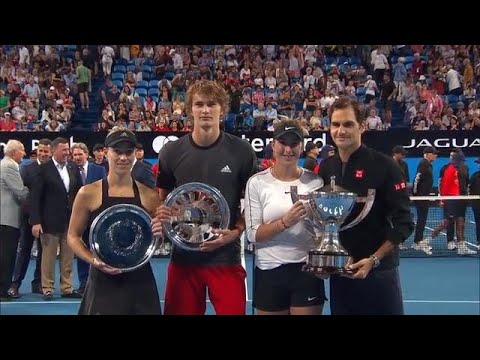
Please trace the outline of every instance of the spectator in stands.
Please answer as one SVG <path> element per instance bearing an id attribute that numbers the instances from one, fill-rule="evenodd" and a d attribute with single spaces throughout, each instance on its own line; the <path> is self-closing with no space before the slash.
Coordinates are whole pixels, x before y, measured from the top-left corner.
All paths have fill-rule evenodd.
<path id="1" fill-rule="evenodd" d="M 5 112 L 4 114 L 4 118 L 0 120 L 0 131 L 16 131 L 16 125 L 14 120 L 12 119 L 11 114 L 10 112 Z"/>
<path id="2" fill-rule="evenodd" d="M 340 242 L 351 255 L 346 267 L 353 272 L 344 276 L 330 276 L 330 303 L 331 313 L 336 315 L 385 314 L 403 314 L 403 302 L 398 270 L 399 260 L 398 244 L 406 240 L 414 229 L 410 211 L 408 193 L 399 168 L 391 158 L 361 144 L 361 136 L 365 128 L 365 120 L 358 102 L 348 97 L 340 97 L 329 110 L 331 121 L 330 134 L 338 149 L 338 153 L 322 162 L 319 175 L 324 181 L 330 183 L 331 176 L 335 176 L 337 185 L 365 197 L 368 189 L 376 189 L 375 199 L 372 208 L 364 220 L 351 229 L 340 232 Z"/>
<path id="3" fill-rule="evenodd" d="M 324 182 L 311 172 L 303 170 L 297 163 L 303 149 L 303 133 L 298 123 L 292 120 L 283 120 L 275 125 L 272 146 L 276 162 L 273 166 L 251 177 L 247 184 L 245 198 L 245 210 L 246 230 L 248 239 L 255 244 L 255 257 L 253 306 L 257 309 L 259 315 L 321 315 L 326 298 L 323 280 L 301 270 L 306 263 L 308 251 L 315 247 L 314 239 L 306 231 L 307 224 L 302 219 L 306 216 L 306 210 L 302 202 L 298 200 L 293 206 L 290 197 L 284 194 L 289 192 L 292 185 L 298 186 L 299 193 L 305 193 L 321 188 Z M 315 144 L 311 143 L 314 147 L 318 149 Z"/>
<path id="4" fill-rule="evenodd" d="M 412 192 L 413 196 L 430 196 L 433 190 L 433 171 L 432 162 L 436 160 L 439 152 L 434 146 L 427 146 L 423 152 L 423 158 L 418 165 L 413 184 Z M 425 226 L 427 221 L 430 202 L 422 200 L 423 201 L 415 200 L 414 204 L 416 208 L 417 216 L 417 221 L 415 230 L 414 241 L 412 248 L 416 250 L 422 251 L 428 255 L 432 254 L 432 248 L 428 237 L 424 239 L 424 234 Z"/>
<path id="5" fill-rule="evenodd" d="M 102 58 L 101 60 L 103 69 L 103 74 L 105 78 L 110 77 L 111 73 L 112 63 L 113 65 L 113 60 L 115 57 L 115 52 L 114 50 L 111 46 L 107 45 L 102 48 L 101 52 Z"/>
<path id="6" fill-rule="evenodd" d="M 153 217 L 156 207 L 160 204 L 158 195 L 155 191 L 133 180 L 131 173 L 131 165 L 135 159 L 134 150 L 137 140 L 133 132 L 120 128 L 114 128 L 108 135 L 105 141 L 105 145 L 108 149 L 108 155 L 110 172 L 108 177 L 85 186 L 81 188 L 74 203 L 68 234 L 68 243 L 78 257 L 91 264 L 87 286 L 79 310 L 79 314 L 86 315 L 105 315 L 109 314 L 122 315 L 134 314 L 153 315 L 161 315 L 161 308 L 156 283 L 150 263 L 127 273 L 123 273 L 118 269 L 113 268 L 97 258 L 82 241 L 82 235 L 87 228 L 99 213 L 116 204 L 131 204 L 142 207 Z"/>
<path id="7" fill-rule="evenodd" d="M 163 201 L 169 192 L 176 187 L 192 181 L 198 181 L 214 186 L 221 191 L 229 204 L 231 216 L 229 229 L 215 231 L 220 236 L 213 240 L 205 241 L 201 244 L 198 251 L 190 252 L 174 246 L 168 270 L 165 298 L 165 314 L 205 314 L 207 289 L 216 314 L 245 314 L 245 271 L 240 262 L 240 236 L 245 228 L 244 218 L 239 213 L 241 197 L 248 179 L 257 170 L 257 159 L 252 147 L 246 142 L 220 130 L 220 117 L 227 112 L 228 98 L 226 91 L 214 81 L 201 80 L 191 86 L 187 94 L 186 107 L 188 114 L 193 116 L 194 122 L 193 132 L 163 146 L 159 154 L 159 169 L 157 185 L 160 189 L 160 197 Z M 172 213 L 170 209 L 163 205 L 157 209 L 157 215 L 152 221 L 152 228 L 155 236 L 162 235 L 162 221 L 170 221 Z M 199 163 L 212 167 L 210 171 L 196 171 Z M 222 162 L 218 163 L 218 154 L 222 154 Z M 187 157 L 177 156 L 189 153 Z"/>
<path id="8" fill-rule="evenodd" d="M 91 77 L 91 71 L 87 67 L 83 65 L 83 61 L 79 61 L 77 68 L 76 67 L 77 85 L 82 109 L 87 110 L 89 109 L 89 104 L 88 87 Z"/>

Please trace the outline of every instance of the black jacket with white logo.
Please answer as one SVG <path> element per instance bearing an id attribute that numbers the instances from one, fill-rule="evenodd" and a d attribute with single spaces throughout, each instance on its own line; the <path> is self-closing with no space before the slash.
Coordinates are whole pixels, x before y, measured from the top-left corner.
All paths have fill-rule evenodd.
<path id="1" fill-rule="evenodd" d="M 353 153 L 347 163 L 342 164 L 341 160 L 338 154 L 323 161 L 319 174 L 323 179 L 326 185 L 330 185 L 331 177 L 335 176 L 335 184 L 360 196 L 366 196 L 368 189 L 375 189 L 376 193 L 373 205 L 367 216 L 357 225 L 344 231 L 340 231 L 340 242 L 356 261 L 371 255 L 387 240 L 397 244 L 406 240 L 412 232 L 414 227 L 409 205 L 410 201 L 407 191 L 407 187 L 399 167 L 393 159 L 364 145 Z M 394 251 L 383 259 L 381 264 L 382 268 L 391 268 L 399 265 L 399 258 L 398 247 L 395 247 Z M 360 212 L 364 204 L 357 204 L 343 224 L 349 224 Z"/>

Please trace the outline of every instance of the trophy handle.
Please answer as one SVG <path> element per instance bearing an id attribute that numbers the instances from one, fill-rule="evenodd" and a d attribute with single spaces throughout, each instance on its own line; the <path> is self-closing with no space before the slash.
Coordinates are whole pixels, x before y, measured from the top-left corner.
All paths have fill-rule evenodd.
<path id="1" fill-rule="evenodd" d="M 299 199 L 298 191 L 298 187 L 296 186 L 291 186 L 290 188 L 290 192 L 292 203 L 296 203 Z"/>
<path id="2" fill-rule="evenodd" d="M 353 221 L 346 225 L 340 227 L 338 231 L 342 231 L 350 228 L 356 225 L 362 221 L 368 214 L 372 208 L 375 197 L 376 190 L 374 189 L 369 189 L 366 197 L 357 197 L 356 202 L 359 203 L 365 203 L 365 204 L 362 210 Z"/>

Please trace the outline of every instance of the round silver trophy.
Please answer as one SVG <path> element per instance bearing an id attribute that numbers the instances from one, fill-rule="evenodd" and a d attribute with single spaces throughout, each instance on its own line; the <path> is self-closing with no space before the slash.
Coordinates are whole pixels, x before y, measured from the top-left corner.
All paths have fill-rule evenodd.
<path id="1" fill-rule="evenodd" d="M 307 214 L 305 219 L 307 223 L 314 227 L 318 236 L 315 237 L 316 248 L 309 251 L 307 263 L 303 268 L 304 271 L 313 273 L 317 275 L 328 275 L 352 273 L 346 266 L 348 261 L 349 255 L 339 241 L 339 231 L 345 230 L 356 225 L 364 219 L 368 214 L 373 204 L 375 193 L 374 189 L 369 189 L 366 197 L 361 197 L 354 193 L 346 191 L 335 185 L 335 177 L 332 176 L 330 185 L 328 190 L 324 191 L 314 191 L 304 195 L 299 194 L 296 186 L 291 187 L 291 196 L 293 204 L 299 200 L 303 201 Z M 363 203 L 363 207 L 355 218 L 347 224 L 344 223 L 354 208 L 357 203 Z"/>
<path id="2" fill-rule="evenodd" d="M 154 237 L 151 228 L 151 218 L 145 210 L 138 206 L 131 204 L 119 204 L 106 209 L 97 216 L 92 223 L 89 235 L 90 248 L 96 256 L 108 265 L 124 272 L 132 271 L 146 264 L 155 252 L 158 242 L 158 238 Z"/>
<path id="3" fill-rule="evenodd" d="M 172 212 L 172 216 L 169 222 L 164 223 L 164 230 L 167 237 L 176 245 L 185 250 L 198 251 L 201 244 L 205 241 L 214 240 L 217 236 L 211 231 L 215 229 L 228 229 L 230 221 L 230 210 L 227 202 L 219 190 L 212 186 L 198 182 L 192 182 L 180 186 L 172 191 L 165 200 L 165 205 L 170 208 Z"/>

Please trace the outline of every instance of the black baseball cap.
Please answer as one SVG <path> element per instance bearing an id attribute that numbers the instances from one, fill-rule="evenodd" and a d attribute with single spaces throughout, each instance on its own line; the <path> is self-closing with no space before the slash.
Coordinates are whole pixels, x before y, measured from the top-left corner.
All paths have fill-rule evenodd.
<path id="1" fill-rule="evenodd" d="M 137 140 L 135 134 L 129 130 L 123 129 L 111 133 L 106 137 L 105 142 L 105 146 L 123 150 L 134 150 L 137 144 Z"/>
<path id="2" fill-rule="evenodd" d="M 94 151 L 102 150 L 102 152 L 105 146 L 102 144 L 98 143 L 94 145 L 93 150 Z"/>
<path id="3" fill-rule="evenodd" d="M 406 155 L 407 153 L 407 152 L 403 146 L 399 145 L 395 146 L 394 146 L 392 150 L 392 154 L 399 154 Z"/>
<path id="4" fill-rule="evenodd" d="M 280 138 L 288 140 L 292 142 L 298 142 L 303 141 L 304 137 L 302 128 L 298 125 L 292 124 L 284 124 L 278 126 L 274 128 L 273 137 L 275 139 L 280 139 Z"/>
<path id="5" fill-rule="evenodd" d="M 424 148 L 423 153 L 426 154 L 428 153 L 439 154 L 439 151 L 433 146 L 428 146 Z"/>
<path id="6" fill-rule="evenodd" d="M 313 141 L 309 141 L 305 146 L 305 153 L 307 153 L 313 149 L 322 147 L 320 142 L 314 143 Z"/>

